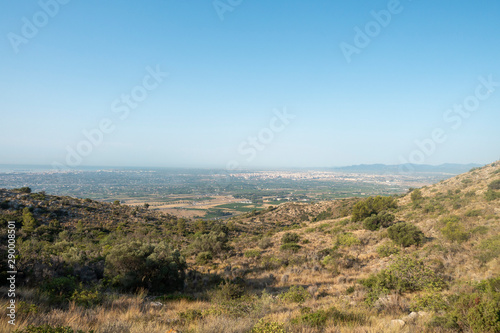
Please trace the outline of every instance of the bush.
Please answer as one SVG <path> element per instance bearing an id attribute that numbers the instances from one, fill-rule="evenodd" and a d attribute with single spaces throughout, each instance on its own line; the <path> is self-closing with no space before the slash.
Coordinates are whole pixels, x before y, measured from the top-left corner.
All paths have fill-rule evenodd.
<path id="1" fill-rule="evenodd" d="M 466 241 L 469 237 L 468 233 L 465 232 L 461 224 L 462 223 L 449 221 L 450 222 L 447 222 L 445 227 L 441 229 L 441 233 L 442 233 L 444 237 L 453 242 L 458 242 L 460 243 Z"/>
<path id="2" fill-rule="evenodd" d="M 321 327 L 325 325 L 328 318 L 328 314 L 327 311 L 323 310 L 319 310 L 317 311 L 303 314 L 297 318 L 293 319 L 292 318 L 292 323 L 295 324 L 305 325 L 313 327 Z"/>
<path id="3" fill-rule="evenodd" d="M 102 295 L 97 290 L 93 291 L 84 289 L 84 290 L 77 291 L 76 289 L 71 297 L 71 301 L 74 301 L 76 305 L 78 305 L 84 307 L 91 307 L 100 304 L 102 300 Z"/>
<path id="4" fill-rule="evenodd" d="M 289 290 L 279 295 L 280 299 L 285 301 L 298 303 L 302 303 L 311 297 L 309 293 L 301 286 L 291 286 Z"/>
<path id="5" fill-rule="evenodd" d="M 76 278 L 72 276 L 70 277 L 59 277 L 50 279 L 44 282 L 40 287 L 40 291 L 48 297 L 50 303 L 54 304 L 67 302 L 73 294 L 77 288 Z"/>
<path id="6" fill-rule="evenodd" d="M 361 244 L 360 240 L 354 235 L 351 233 L 342 233 L 337 236 L 336 244 L 340 246 L 351 247 L 349 246 L 357 245 Z"/>
<path id="7" fill-rule="evenodd" d="M 375 214 L 370 217 L 366 218 L 363 222 L 363 225 L 365 229 L 373 231 L 377 230 L 382 227 L 388 227 L 394 222 L 395 218 L 395 216 L 386 211 L 382 211 L 384 212 L 381 212 L 376 215 Z"/>
<path id="8" fill-rule="evenodd" d="M 371 197 L 358 202 L 353 206 L 352 217 L 352 222 L 362 221 L 366 218 L 379 213 L 386 210 L 397 208 L 396 200 L 392 197 L 387 197 L 378 196 L 374 197 Z"/>
<path id="9" fill-rule="evenodd" d="M 183 288 L 186 264 L 184 259 L 177 250 L 171 250 L 169 246 L 164 243 L 160 243 L 155 245 L 143 243 L 139 241 L 119 244 L 112 248 L 106 259 L 105 266 L 105 273 L 112 285 L 126 291 L 136 291 L 137 289 L 144 288 L 152 292 L 172 292 Z"/>
<path id="10" fill-rule="evenodd" d="M 190 246 L 190 253 L 196 255 L 201 252 L 209 252 L 214 257 L 223 253 L 229 250 L 228 243 L 228 232 L 227 227 L 223 226 L 213 228 L 208 234 L 202 234 L 198 233 L 196 237 Z"/>
<path id="11" fill-rule="evenodd" d="M 213 258 L 211 253 L 209 252 L 200 252 L 196 257 L 196 263 L 202 265 L 206 264 L 212 260 Z"/>
<path id="12" fill-rule="evenodd" d="M 474 209 L 476 210 L 468 210 L 465 214 L 466 217 L 477 217 L 482 215 L 482 210 L 478 209 Z"/>
<path id="13" fill-rule="evenodd" d="M 262 319 L 260 319 L 258 323 L 254 326 L 251 332 L 252 333 L 285 333 L 284 325 L 283 323 L 273 322 L 267 322 Z"/>
<path id="14" fill-rule="evenodd" d="M 280 250 L 283 251 L 290 251 L 295 253 L 299 251 L 301 248 L 301 246 L 297 244 L 293 243 L 286 243 L 288 244 L 283 244 L 280 246 Z"/>
<path id="15" fill-rule="evenodd" d="M 425 237 L 422 231 L 416 226 L 412 224 L 404 222 L 400 222 L 393 225 L 387 229 L 388 237 L 392 240 L 397 244 L 406 247 L 413 245 L 419 245 L 423 243 Z"/>
<path id="16" fill-rule="evenodd" d="M 423 196 L 421 191 L 420 189 L 416 189 L 412 191 L 410 196 L 412 201 L 414 205 L 418 205 L 423 200 Z"/>
<path id="17" fill-rule="evenodd" d="M 377 252 L 381 258 L 388 257 L 391 255 L 400 253 L 399 252 L 399 248 L 396 247 L 392 244 L 383 244 L 376 248 L 376 250 Z"/>
<path id="18" fill-rule="evenodd" d="M 441 294 L 437 292 L 427 292 L 416 296 L 412 301 L 410 307 L 411 311 L 423 311 L 421 310 L 430 311 L 436 311 L 446 310 L 448 306 L 447 302 L 445 300 Z"/>
<path id="19" fill-rule="evenodd" d="M 461 331 L 468 331 L 485 333 L 490 332 L 500 332 L 500 293 L 493 294 L 475 293 L 468 294 L 464 293 L 459 295 L 458 295 L 455 301 L 452 305 L 452 310 L 449 316 L 454 320 Z"/>
<path id="20" fill-rule="evenodd" d="M 261 251 L 256 249 L 250 249 L 252 250 L 247 250 L 244 254 L 245 257 L 250 258 L 256 258 L 260 256 L 261 255 Z"/>
<path id="21" fill-rule="evenodd" d="M 493 201 L 500 198 L 500 192 L 489 189 L 485 194 L 485 199 L 488 201 Z"/>
<path id="22" fill-rule="evenodd" d="M 492 182 L 488 185 L 488 189 L 493 190 L 500 190 L 500 179 L 496 180 Z"/>
<path id="23" fill-rule="evenodd" d="M 71 327 L 67 326 L 60 326 L 54 327 L 47 324 L 45 325 L 37 326 L 33 325 L 29 325 L 26 329 L 18 330 L 14 331 L 14 333 L 85 333 L 84 331 L 80 330 L 74 331 Z M 88 333 L 93 333 L 94 331 L 92 330 Z"/>
<path id="24" fill-rule="evenodd" d="M 495 258 L 500 257 L 500 235 L 496 235 L 492 237 L 484 240 L 480 243 L 479 248 L 480 252 L 478 256 L 478 258 L 481 262 L 486 263 Z"/>
<path id="25" fill-rule="evenodd" d="M 263 237 L 258 243 L 258 247 L 262 249 L 265 249 L 271 247 L 273 243 L 272 242 L 270 237 Z"/>
<path id="26" fill-rule="evenodd" d="M 300 237 L 298 234 L 291 232 L 287 232 L 282 236 L 281 241 L 282 244 L 294 243 L 298 243 L 300 241 Z"/>
<path id="27" fill-rule="evenodd" d="M 408 256 L 400 256 L 394 260 L 388 268 L 381 271 L 377 275 L 372 275 L 366 279 L 360 280 L 360 284 L 364 286 L 368 289 L 369 293 L 366 301 L 370 304 L 377 300 L 380 294 L 388 293 L 391 289 L 399 293 L 417 291 L 426 289 L 439 290 L 445 286 L 443 279 L 439 276 L 421 260 Z"/>

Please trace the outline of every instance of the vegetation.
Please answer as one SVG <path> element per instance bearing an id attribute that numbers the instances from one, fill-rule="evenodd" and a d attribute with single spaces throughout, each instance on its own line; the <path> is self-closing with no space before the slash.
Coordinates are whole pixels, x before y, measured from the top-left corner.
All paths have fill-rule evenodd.
<path id="1" fill-rule="evenodd" d="M 8 258 L 9 228 L 16 228 L 16 270 L 23 272 L 16 289 L 18 332 L 86 332 L 255 332 L 350 332 L 355 331 L 474 332 L 499 332 L 499 297 L 500 217 L 496 200 L 488 201 L 484 194 L 499 192 L 496 181 L 500 164 L 493 164 L 464 175 L 397 197 L 358 198 L 310 203 L 290 202 L 220 220 L 178 217 L 158 211 L 155 205 L 130 207 L 121 196 L 119 204 L 16 190 L 0 190 L 0 256 Z M 0 284 L 7 289 L 7 263 L 0 260 Z M 0 307 L 7 310 L 8 298 L 1 298 Z M 0 331 L 12 331 L 6 324 L 0 323 Z"/>

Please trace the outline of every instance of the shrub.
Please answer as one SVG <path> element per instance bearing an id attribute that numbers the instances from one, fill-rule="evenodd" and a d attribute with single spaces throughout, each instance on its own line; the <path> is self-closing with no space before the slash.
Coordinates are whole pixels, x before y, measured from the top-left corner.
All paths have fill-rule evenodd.
<path id="1" fill-rule="evenodd" d="M 76 278 L 72 276 L 70 277 L 59 277 L 50 279 L 46 281 L 41 285 L 40 290 L 43 293 L 48 296 L 49 302 L 54 304 L 66 302 L 73 294 L 77 288 Z"/>
<path id="2" fill-rule="evenodd" d="M 413 245 L 419 245 L 423 243 L 425 237 L 422 231 L 416 226 L 412 224 L 404 222 L 400 222 L 393 225 L 387 229 L 388 237 L 392 240 L 397 244 L 406 247 Z"/>
<path id="3" fill-rule="evenodd" d="M 489 190 L 486 191 L 485 195 L 485 199 L 488 201 L 493 201 L 499 198 L 500 198 L 500 192 L 489 189 Z"/>
<path id="4" fill-rule="evenodd" d="M 413 203 L 413 204 L 417 205 L 423 200 L 423 196 L 421 191 L 420 189 L 416 189 L 412 191 L 410 196 Z"/>
<path id="5" fill-rule="evenodd" d="M 386 210 L 397 208 L 396 200 L 392 197 L 387 197 L 378 196 L 374 197 L 371 197 L 358 202 L 353 206 L 352 217 L 352 222 L 362 221 L 366 218 L 379 213 Z"/>
<path id="6" fill-rule="evenodd" d="M 179 251 L 170 249 L 170 247 L 164 243 L 160 243 L 155 245 L 143 243 L 139 241 L 119 244 L 112 248 L 106 258 L 105 267 L 105 273 L 112 285 L 121 289 L 129 291 L 134 291 L 140 288 L 144 288 L 154 292 L 172 292 L 182 288 L 185 275 L 184 272 L 186 265 L 184 258 L 181 256 Z"/>
<path id="7" fill-rule="evenodd" d="M 478 256 L 478 258 L 481 262 L 486 263 L 495 258 L 500 257 L 500 235 L 496 235 L 492 237 L 484 240 L 480 243 L 479 248 L 480 252 Z"/>
<path id="8" fill-rule="evenodd" d="M 463 293 L 458 295 L 452 305 L 452 309 L 449 315 L 450 319 L 455 322 L 461 331 L 484 332 L 500 332 L 500 294 L 470 293 Z"/>
<path id="9" fill-rule="evenodd" d="M 488 185 L 488 189 L 493 190 L 500 190 L 500 179 L 496 180 L 492 182 Z"/>
<path id="10" fill-rule="evenodd" d="M 465 232 L 461 224 L 462 223 L 449 221 L 450 222 L 447 222 L 445 227 L 441 229 L 441 233 L 442 233 L 444 237 L 453 242 L 458 242 L 460 243 L 467 240 L 469 237 L 468 233 Z"/>
<path id="11" fill-rule="evenodd" d="M 385 258 L 383 257 L 388 257 L 391 255 L 400 253 L 399 252 L 399 248 L 396 247 L 392 244 L 387 244 L 387 243 L 379 246 L 376 250 L 380 257 Z"/>
<path id="12" fill-rule="evenodd" d="M 293 243 L 291 243 L 281 244 L 280 249 L 282 251 L 290 251 L 295 253 L 299 251 L 301 248 L 301 246 L 297 244 Z"/>
<path id="13" fill-rule="evenodd" d="M 400 256 L 394 260 L 388 268 L 381 271 L 377 275 L 372 275 L 366 279 L 360 280 L 360 284 L 364 286 L 368 289 L 369 293 L 366 301 L 370 304 L 377 300 L 380 294 L 387 293 L 392 289 L 399 293 L 417 291 L 426 289 L 439 290 L 445 286 L 443 279 L 439 276 L 421 260 L 408 256 Z"/>
<path id="14" fill-rule="evenodd" d="M 309 293 L 301 286 L 291 286 L 289 290 L 279 295 L 280 299 L 285 301 L 298 303 L 302 303 L 311 297 Z"/>
<path id="15" fill-rule="evenodd" d="M 361 244 L 360 240 L 354 235 L 351 233 L 342 233 L 337 236 L 336 244 L 340 246 L 351 247 L 349 246 L 357 245 Z"/>
<path id="16" fill-rule="evenodd" d="M 264 249 L 268 248 L 272 246 L 272 242 L 270 237 L 264 237 L 258 242 L 258 246 L 262 249 Z"/>
<path id="17" fill-rule="evenodd" d="M 221 254 L 229 250 L 228 243 L 228 232 L 227 227 L 223 226 L 219 226 L 214 228 L 207 234 L 201 234 L 199 233 L 191 244 L 189 250 L 190 253 L 196 255 L 201 252 L 210 252 L 212 256 L 216 256 Z"/>
<path id="18" fill-rule="evenodd" d="M 262 319 L 260 319 L 258 323 L 253 327 L 251 333 L 284 333 L 286 332 L 284 326 L 286 326 L 282 323 L 274 322 L 267 322 Z"/>
<path id="19" fill-rule="evenodd" d="M 433 292 L 427 292 L 416 296 L 412 301 L 410 307 L 411 311 L 423 311 L 421 310 L 430 311 L 438 311 L 447 309 L 448 305 L 446 301 L 440 293 L 435 291 Z"/>
<path id="20" fill-rule="evenodd" d="M 388 227 L 394 222 L 395 218 L 396 217 L 388 212 L 384 211 L 382 212 L 381 212 L 376 215 L 375 214 L 370 217 L 366 218 L 363 222 L 363 225 L 365 229 L 373 231 L 377 230 L 382 227 Z"/>
<path id="21" fill-rule="evenodd" d="M 79 291 L 77 290 L 76 289 L 71 297 L 71 301 L 73 301 L 78 305 L 84 307 L 91 307 L 100 304 L 102 300 L 102 295 L 96 289 L 95 291 L 87 290 L 84 289 Z"/>
<path id="22" fill-rule="evenodd" d="M 481 216 L 482 212 L 482 210 L 478 209 L 474 209 L 476 210 L 468 210 L 465 214 L 466 217 L 476 217 Z"/>
<path id="23" fill-rule="evenodd" d="M 84 331 L 80 330 L 74 331 L 71 327 L 67 326 L 63 327 L 64 326 L 60 326 L 54 327 L 47 324 L 45 325 L 38 326 L 32 325 L 30 325 L 26 328 L 21 330 L 17 330 L 13 332 L 16 333 L 85 333 Z M 89 331 L 89 333 L 93 333 L 95 331 Z"/>
<path id="24" fill-rule="evenodd" d="M 213 258 L 211 253 L 207 251 L 205 252 L 201 252 L 197 254 L 196 259 L 196 263 L 202 265 L 204 265 L 211 261 Z"/>
<path id="25" fill-rule="evenodd" d="M 256 249 L 250 249 L 252 250 L 247 250 L 244 254 L 245 257 L 250 258 L 255 258 L 260 256 L 261 255 L 261 251 Z"/>
<path id="26" fill-rule="evenodd" d="M 294 243 L 298 243 L 300 241 L 300 237 L 298 234 L 291 232 L 287 232 L 282 236 L 281 241 L 282 244 Z"/>
<path id="27" fill-rule="evenodd" d="M 292 318 L 292 323 L 295 324 L 305 325 L 313 327 L 321 327 L 325 325 L 328 318 L 328 314 L 327 311 L 323 310 L 319 310 L 317 311 L 303 314 L 297 318 L 293 319 Z"/>

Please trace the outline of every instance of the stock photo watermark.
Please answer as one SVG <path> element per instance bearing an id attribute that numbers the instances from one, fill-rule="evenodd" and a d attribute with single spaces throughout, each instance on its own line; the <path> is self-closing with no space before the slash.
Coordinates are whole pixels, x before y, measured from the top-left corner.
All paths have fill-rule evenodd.
<path id="1" fill-rule="evenodd" d="M 16 226 L 14 221 L 8 221 L 7 228 L 7 243 L 8 241 L 7 250 L 8 253 L 7 258 L 7 281 L 8 285 L 7 296 L 9 300 L 8 302 L 7 311 L 8 323 L 11 325 L 15 325 L 16 317 L 16 280 L 17 276 L 16 261 Z"/>
<path id="2" fill-rule="evenodd" d="M 383 29 L 388 27 L 395 15 L 402 13 L 404 8 L 399 0 L 390 0 L 387 4 L 387 8 L 377 11 L 373 10 L 369 13 L 373 19 L 366 23 L 363 27 L 355 26 L 353 29 L 355 33 L 352 43 L 342 42 L 339 45 L 343 55 L 348 64 L 352 62 L 352 56 L 355 54 L 360 54 L 362 50 L 369 46 L 373 39 L 380 35 Z"/>
<path id="3" fill-rule="evenodd" d="M 286 108 L 281 109 L 283 110 L 274 110 L 273 112 L 274 116 L 269 120 L 268 126 L 263 128 L 254 136 L 250 136 L 248 137 L 240 143 L 237 149 L 238 154 L 243 157 L 246 162 L 252 162 L 257 157 L 258 153 L 264 151 L 273 141 L 278 133 L 282 132 L 296 117 L 295 115 L 288 112 Z M 232 171 L 238 169 L 241 164 L 238 160 L 231 160 L 226 165 L 226 171 Z"/>
<path id="4" fill-rule="evenodd" d="M 464 98 L 462 102 L 454 105 L 443 113 L 443 120 L 450 128 L 437 127 L 432 130 L 430 136 L 422 140 L 415 140 L 414 142 L 417 148 L 410 152 L 407 157 L 400 155 L 399 158 L 400 162 L 406 166 L 404 171 L 402 167 L 400 172 L 413 172 L 412 164 L 423 164 L 431 156 L 436 152 L 438 145 L 445 143 L 448 139 L 448 132 L 451 130 L 456 131 L 462 126 L 464 119 L 468 119 L 472 114 L 478 110 L 482 102 L 487 101 L 496 90 L 496 87 L 500 86 L 500 82 L 494 80 L 492 74 L 486 77 L 482 76 L 478 78 L 479 83 L 476 87 L 473 93 Z"/>
<path id="5" fill-rule="evenodd" d="M 114 132 L 118 121 L 108 117 L 100 120 L 97 126 L 89 130 L 85 129 L 82 132 L 83 139 L 73 146 L 68 145 L 66 148 L 66 156 L 63 164 L 56 161 L 52 163 L 52 168 L 60 171 L 79 166 L 83 162 L 84 158 L 90 155 L 96 147 L 100 146 L 104 141 L 105 136 Z M 111 104 L 111 112 L 116 115 L 121 122 L 128 118 L 132 111 L 138 108 L 141 102 L 145 101 L 151 92 L 159 87 L 168 75 L 168 73 L 161 71 L 159 64 L 154 69 L 149 66 L 145 69 L 147 73 L 143 78 L 140 84 L 135 86 L 127 93 L 123 93 L 120 97 L 115 99 Z"/>
<path id="6" fill-rule="evenodd" d="M 242 4 L 243 0 L 213 0 L 212 4 L 218 16 L 221 21 L 224 21 L 226 13 L 230 13 L 234 11 L 236 8 Z"/>
<path id="7" fill-rule="evenodd" d="M 20 46 L 26 44 L 38 35 L 41 29 L 48 25 L 48 24 L 60 11 L 61 7 L 69 3 L 72 0 L 40 0 L 38 3 L 40 10 L 36 11 L 30 18 L 26 17 L 21 18 L 22 25 L 19 33 L 9 32 L 7 36 L 13 50 L 16 54 L 20 52 Z"/>

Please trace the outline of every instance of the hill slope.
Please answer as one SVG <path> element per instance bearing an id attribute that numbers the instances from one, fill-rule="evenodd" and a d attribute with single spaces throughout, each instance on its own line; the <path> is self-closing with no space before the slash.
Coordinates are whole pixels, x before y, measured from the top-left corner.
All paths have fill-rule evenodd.
<path id="1" fill-rule="evenodd" d="M 163 332 L 174 329 L 184 332 L 250 332 L 306 332 L 378 332 L 382 331 L 435 332 L 495 332 L 500 330 L 500 163 L 498 162 L 395 198 L 348 199 L 307 204 L 289 203 L 230 219 L 224 223 L 186 220 L 140 208 L 136 209 L 86 200 L 0 190 L 0 218 L 3 240 L 7 239 L 7 220 L 15 220 L 18 231 L 19 271 L 25 272 L 19 287 L 19 300 L 24 302 L 19 312 L 20 328 L 30 324 L 70 325 L 74 328 L 102 332 Z M 135 291 L 148 289 L 149 297 L 144 292 L 131 296 Z"/>

